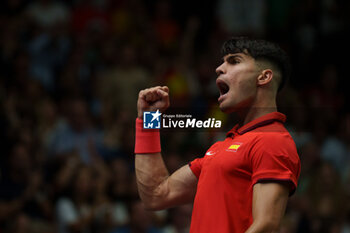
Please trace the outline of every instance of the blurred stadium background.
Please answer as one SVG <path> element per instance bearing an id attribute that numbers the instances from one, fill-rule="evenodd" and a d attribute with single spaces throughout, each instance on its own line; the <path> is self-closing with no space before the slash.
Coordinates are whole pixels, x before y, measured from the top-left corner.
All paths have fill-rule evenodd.
<path id="1" fill-rule="evenodd" d="M 190 222 L 191 205 L 153 213 L 144 211 L 138 199 L 133 168 L 134 122 L 136 115 L 136 100 L 139 89 L 155 85 L 169 85 L 171 93 L 171 107 L 186 112 L 194 111 L 204 118 L 209 116 L 224 120 L 226 129 L 234 125 L 233 120 L 225 118 L 218 110 L 216 104 L 218 93 L 215 84 L 215 69 L 221 60 L 219 52 L 222 42 L 233 35 L 245 35 L 272 40 L 278 43 L 290 54 L 293 67 L 293 74 L 288 86 L 280 94 L 280 110 L 288 116 L 288 126 L 297 145 L 302 163 L 302 171 L 298 190 L 291 198 L 280 232 L 287 233 L 317 232 L 350 233 L 350 127 L 348 79 L 350 45 L 350 2 L 343 0 L 208 0 L 182 1 L 160 0 L 152 1 L 130 0 L 36 0 L 8 0 L 0 2 L 0 108 L 1 147 L 0 164 L 0 233 L 44 232 L 135 233 L 187 233 Z M 221 131 L 195 131 L 165 132 L 162 138 L 166 163 L 171 172 L 197 156 L 201 156 L 212 142 L 223 137 L 225 129 Z"/>

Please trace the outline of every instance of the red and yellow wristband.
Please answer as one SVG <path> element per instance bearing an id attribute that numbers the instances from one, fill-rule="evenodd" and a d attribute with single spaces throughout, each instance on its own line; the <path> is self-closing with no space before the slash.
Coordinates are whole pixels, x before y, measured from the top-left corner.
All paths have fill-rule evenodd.
<path id="1" fill-rule="evenodd" d="M 159 129 L 143 129 L 143 120 L 138 118 L 136 120 L 135 147 L 135 151 L 134 149 L 135 154 L 146 154 L 157 153 L 161 152 L 160 136 L 160 132 Z"/>

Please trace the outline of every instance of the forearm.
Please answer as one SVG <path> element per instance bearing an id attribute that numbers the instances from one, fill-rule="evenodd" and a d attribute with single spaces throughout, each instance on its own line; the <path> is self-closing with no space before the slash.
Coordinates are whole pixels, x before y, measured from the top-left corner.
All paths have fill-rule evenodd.
<path id="1" fill-rule="evenodd" d="M 154 208 L 155 204 L 155 201 L 160 201 L 165 194 L 166 196 L 166 189 L 164 189 L 164 185 L 169 175 L 161 155 L 159 152 L 154 154 L 137 154 L 135 160 L 135 167 L 137 184 L 139 192 L 140 197 L 148 209 L 149 208 Z"/>

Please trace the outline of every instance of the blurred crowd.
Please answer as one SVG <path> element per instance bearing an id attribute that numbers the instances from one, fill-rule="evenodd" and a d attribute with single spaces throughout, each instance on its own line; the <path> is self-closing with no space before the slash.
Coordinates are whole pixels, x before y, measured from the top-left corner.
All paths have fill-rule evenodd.
<path id="1" fill-rule="evenodd" d="M 128 0 L 8 0 L 0 2 L 0 135 L 0 233 L 179 233 L 188 233 L 192 206 L 188 205 L 163 211 L 153 212 L 145 211 L 138 197 L 133 165 L 134 123 L 136 116 L 136 102 L 139 90 L 154 85 L 166 85 L 170 88 L 171 110 L 176 113 L 193 113 L 204 119 L 214 117 L 224 122 L 223 129 L 214 131 L 186 130 L 162 132 L 162 141 L 164 158 L 170 173 L 196 157 L 202 156 L 212 143 L 223 138 L 226 131 L 235 125 L 235 119 L 222 114 L 218 109 L 216 100 L 219 94 L 215 84 L 215 67 L 221 63 L 220 48 L 222 43 L 232 35 L 245 35 L 272 40 L 279 44 L 290 54 L 293 70 L 289 85 L 279 95 L 280 111 L 287 115 L 287 126 L 296 142 L 302 165 L 302 170 L 298 190 L 291 198 L 279 232 L 286 233 L 350 233 L 350 133 L 349 94 L 346 87 L 348 76 L 348 55 L 350 51 L 350 2 L 343 0 L 246 0 L 191 1 L 159 0 L 154 1 Z"/>

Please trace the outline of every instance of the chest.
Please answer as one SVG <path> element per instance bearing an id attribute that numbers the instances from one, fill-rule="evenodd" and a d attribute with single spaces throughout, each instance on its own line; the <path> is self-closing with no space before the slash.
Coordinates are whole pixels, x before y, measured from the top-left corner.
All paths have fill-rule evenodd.
<path id="1" fill-rule="evenodd" d="M 215 144 L 206 152 L 202 170 L 203 173 L 215 174 L 219 175 L 228 176 L 234 176 L 245 177 L 250 179 L 252 173 L 251 158 L 250 150 L 252 145 L 252 140 L 248 140 L 244 138 L 227 138 L 225 141 L 219 142 Z"/>

